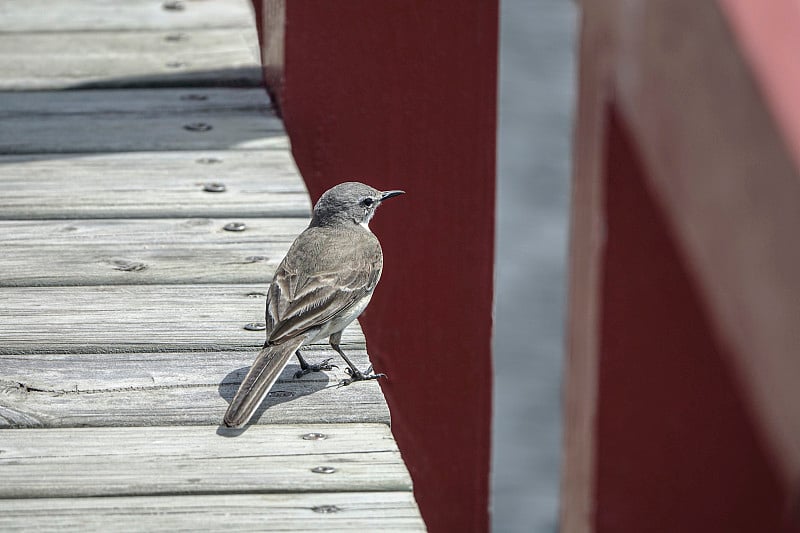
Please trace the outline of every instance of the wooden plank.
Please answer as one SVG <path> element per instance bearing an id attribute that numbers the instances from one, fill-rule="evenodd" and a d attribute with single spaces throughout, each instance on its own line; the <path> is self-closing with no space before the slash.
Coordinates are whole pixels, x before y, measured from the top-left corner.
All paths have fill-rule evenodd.
<path id="1" fill-rule="evenodd" d="M 0 531 L 32 531 L 57 530 L 61 532 L 107 531 L 112 523 L 115 531 L 142 532 L 219 530 L 232 531 L 292 531 L 361 532 L 366 531 L 399 532 L 426 531 L 412 493 L 403 491 L 393 492 L 333 492 L 298 494 L 230 494 L 158 497 L 50 498 L 0 500 Z"/>
<path id="2" fill-rule="evenodd" d="M 103 152 L 216 149 L 262 149 L 285 144 L 285 135 L 282 124 L 270 109 L 265 93 L 259 89 L 152 89 L 148 90 L 108 90 L 53 92 L 0 93 L 0 118 L 5 126 L 0 131 L 0 154 Z M 205 131 L 188 131 L 192 124 L 210 125 L 212 129 Z"/>
<path id="3" fill-rule="evenodd" d="M 220 150 L 93 154 L 0 156 L 0 219 L 63 218 L 199 217 L 233 217 L 237 220 L 244 217 L 271 216 L 310 216 L 310 205 L 305 186 L 294 165 L 285 138 L 280 137 L 282 144 L 271 150 Z M 203 190 L 204 183 L 222 182 L 227 188 L 224 193 L 210 193 Z M 208 159 L 217 163 L 204 164 Z"/>
<path id="4" fill-rule="evenodd" d="M 24 118 L 40 120 L 52 116 L 78 116 L 82 119 L 87 119 L 86 115 L 134 115 L 156 116 L 166 114 L 186 115 L 230 111 L 234 111 L 271 116 L 273 125 L 280 125 L 271 108 L 269 97 L 263 89 L 251 88 L 162 88 L 150 89 L 138 89 L 69 91 L 0 92 L 0 118 Z"/>
<path id="5" fill-rule="evenodd" d="M 228 404 L 257 353 L 256 349 L 248 351 L 153 353 L 0 355 L 0 427 L 56 427 L 220 424 Z M 329 347 L 317 344 L 304 351 L 305 358 L 313 364 L 329 357 L 338 368 L 297 378 L 292 377 L 300 366 L 293 358 L 253 419 L 253 424 L 318 423 L 345 423 L 368 422 L 390 424 L 390 415 L 379 384 L 373 380 L 339 388 L 339 381 L 347 377 L 340 357 Z M 343 348 L 358 368 L 364 369 L 370 364 L 361 336 L 351 331 Z"/>
<path id="6" fill-rule="evenodd" d="M 0 288 L 0 354 L 43 353 L 101 353 L 224 350 L 251 349 L 262 346 L 264 339 L 264 332 L 244 330 L 245 324 L 264 321 L 264 297 L 268 283 L 254 285 L 142 285 L 63 287 L 22 287 Z M 344 341 L 349 342 L 361 334 L 359 329 L 347 328 Z"/>
<path id="7" fill-rule="evenodd" d="M 117 219 L 54 221 L 0 221 L 0 247 L 5 251 L 0 256 L 0 286 L 41 286 L 137 284 L 218 283 L 263 283 L 269 280 L 294 239 L 307 225 L 307 219 L 300 218 L 247 219 L 245 231 L 227 231 L 223 228 L 230 223 L 230 219 Z"/>
<path id="8" fill-rule="evenodd" d="M 17 498 L 168 495 L 172 494 L 397 491 L 410 491 L 411 481 L 387 425 L 380 424 L 289 424 L 253 426 L 244 431 L 221 430 L 213 426 L 177 426 L 120 428 L 18 429 L 0 431 L 3 453 L 0 459 L 0 473 L 4 481 L 0 488 L 0 498 Z M 322 465 L 337 469 L 332 473 L 316 473 L 311 470 Z M 302 438 L 309 433 L 320 433 L 328 437 L 315 440 Z"/>
<path id="9" fill-rule="evenodd" d="M 71 0 L 67 2 L 54 2 L 47 0 L 4 0 L 0 4 L 0 32 L 31 32 L 97 30 L 116 30 L 123 31 L 149 29 L 189 29 L 206 28 L 249 27 L 253 25 L 252 8 L 247 0 L 215 0 L 211 2 L 196 0 L 181 0 L 183 9 L 176 10 L 164 9 L 164 2 L 156 0 L 127 0 L 123 2 L 110 2 L 106 0 Z"/>
<path id="10" fill-rule="evenodd" d="M 0 90 L 30 90 L 76 88 L 160 87 L 167 86 L 260 86 L 262 81 L 261 69 L 258 59 L 256 28 L 223 29 L 145 32 L 136 32 L 0 33 L 0 68 L 4 74 L 0 80 Z"/>

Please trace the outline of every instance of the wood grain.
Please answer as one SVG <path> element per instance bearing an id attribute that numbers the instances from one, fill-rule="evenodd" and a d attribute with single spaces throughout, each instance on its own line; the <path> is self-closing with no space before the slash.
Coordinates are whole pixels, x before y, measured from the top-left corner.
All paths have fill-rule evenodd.
<path id="1" fill-rule="evenodd" d="M 212 426 L 186 426 L 28 429 L 0 430 L 3 453 L 0 459 L 0 468 L 4 482 L 0 487 L 0 498 L 24 498 L 243 493 L 402 491 L 411 490 L 411 482 L 388 426 L 381 424 L 287 424 L 252 426 L 243 431 L 222 430 Z M 329 465 L 337 470 L 333 474 L 313 473 L 312 468 Z M 302 439 L 308 433 L 322 433 L 328 438 L 314 440 Z"/>
<path id="2" fill-rule="evenodd" d="M 264 296 L 269 284 L 256 285 L 137 285 L 69 287 L 22 287 L 0 288 L 0 299 L 4 304 L 0 309 L 0 354 L 41 353 L 98 353 L 227 350 L 254 349 L 264 343 L 264 332 L 244 330 L 247 323 L 264 322 Z M 351 326 L 345 330 L 344 342 L 352 342 L 361 335 L 360 329 Z"/>
<path id="3" fill-rule="evenodd" d="M 0 221 L 0 246 L 5 251 L 0 257 L 0 286 L 54 286 L 132 284 L 243 283 L 265 283 L 272 278 L 274 271 L 294 239 L 307 225 L 306 218 L 241 219 L 247 225 L 244 231 L 225 231 L 225 225 L 232 223 L 230 219 L 177 219 L 114 219 L 55 221 Z"/>
<path id="4" fill-rule="evenodd" d="M 66 2 L 52 2 L 48 0 L 4 0 L 0 4 L 0 32 L 56 32 L 90 30 L 117 30 L 222 28 L 233 27 L 253 29 L 252 7 L 245 0 L 216 0 L 212 2 L 197 0 L 187 0 L 182 2 L 184 10 L 164 10 L 162 0 L 127 0 L 123 2 L 110 2 L 106 0 L 70 0 Z"/>
<path id="5" fill-rule="evenodd" d="M 179 151 L 90 154 L 55 154 L 0 157 L 0 185 L 4 189 L 0 199 L 0 219 L 173 217 L 229 217 L 310 216 L 310 204 L 305 187 L 292 160 L 285 137 L 274 137 L 273 149 L 257 150 L 225 150 Z M 204 183 L 223 183 L 227 189 L 221 193 L 210 193 L 203 190 Z"/>
<path id="6" fill-rule="evenodd" d="M 261 89 L 206 89 L 194 88 L 190 91 L 182 89 L 99 90 L 66 92 L 0 92 L 0 118 L 5 126 L 0 131 L 0 154 L 107 152 L 215 149 L 264 149 L 285 143 L 283 125 L 270 109 L 268 96 Z M 194 124 L 203 124 L 212 127 L 206 131 L 190 131 L 185 128 Z"/>
<path id="7" fill-rule="evenodd" d="M 0 68 L 4 74 L 0 80 L 0 90 L 31 90 L 77 88 L 99 88 L 189 86 L 260 86 L 262 78 L 258 57 L 256 33 L 251 29 L 225 29 L 108 32 L 104 31 L 83 32 L 11 33 L 0 33 Z"/>
<path id="8" fill-rule="evenodd" d="M 162 532 L 212 530 L 239 531 L 324 531 L 328 532 L 361 531 L 402 532 L 425 530 L 412 494 L 408 492 L 322 492 L 318 493 L 273 494 L 231 494 L 160 497 L 48 498 L 1 500 L 0 528 L 4 531 L 43 531 L 52 529 L 62 532 L 108 531 L 109 524 L 114 524 L 114 531 L 135 532 Z"/>
<path id="9" fill-rule="evenodd" d="M 250 351 L 90 354 L 13 354 L 0 356 L 0 427 L 52 427 L 174 425 L 218 424 L 257 352 L 254 348 Z M 338 368 L 294 379 L 293 375 L 300 367 L 293 358 L 253 419 L 253 424 L 318 423 L 348 423 L 369 422 L 390 424 L 390 416 L 379 385 L 376 381 L 356 383 L 346 387 L 338 387 L 339 381 L 347 377 L 344 362 L 331 348 L 315 344 L 302 352 L 311 364 L 329 358 Z M 359 369 L 364 369 L 370 364 L 363 343 L 354 338 L 342 347 Z"/>

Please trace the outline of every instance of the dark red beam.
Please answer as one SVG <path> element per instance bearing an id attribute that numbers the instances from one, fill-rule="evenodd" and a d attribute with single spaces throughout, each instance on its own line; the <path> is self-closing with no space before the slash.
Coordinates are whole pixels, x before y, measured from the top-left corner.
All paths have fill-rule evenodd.
<path id="1" fill-rule="evenodd" d="M 314 200 L 327 188 L 342 181 L 359 180 L 381 189 L 404 189 L 408 195 L 383 208 L 371 226 L 384 245 L 385 265 L 383 279 L 362 322 L 376 369 L 389 375 L 382 385 L 392 413 L 392 428 L 415 483 L 415 495 L 430 532 L 488 531 L 488 504 L 491 397 L 491 340 L 495 187 L 495 157 L 498 2 L 465 3 L 458 0 L 427 2 L 361 0 L 348 2 L 266 0 L 262 6 L 265 74 L 271 91 L 277 95 L 299 169 Z"/>

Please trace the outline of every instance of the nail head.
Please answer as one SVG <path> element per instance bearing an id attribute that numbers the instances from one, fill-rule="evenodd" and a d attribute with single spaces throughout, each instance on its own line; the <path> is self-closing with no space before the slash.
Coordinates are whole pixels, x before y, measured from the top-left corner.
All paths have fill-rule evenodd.
<path id="1" fill-rule="evenodd" d="M 184 130 L 195 132 L 205 132 L 211 130 L 212 126 L 209 124 L 201 122 L 194 123 L 190 123 L 183 126 Z"/>
<path id="2" fill-rule="evenodd" d="M 246 330 L 253 331 L 262 331 L 266 329 L 266 323 L 254 322 L 253 323 L 249 323 L 244 325 L 244 329 Z"/>
<path id="3" fill-rule="evenodd" d="M 226 187 L 223 183 L 215 182 L 210 182 L 203 185 L 203 191 L 217 193 L 226 191 Z"/>
<path id="4" fill-rule="evenodd" d="M 181 11 L 185 9 L 185 5 L 183 1 L 179 0 L 167 0 L 162 5 L 163 9 L 171 11 Z"/>
<path id="5" fill-rule="evenodd" d="M 327 439 L 327 435 L 322 433 L 312 432 L 310 433 L 304 434 L 302 437 L 303 440 L 322 440 Z"/>
<path id="6" fill-rule="evenodd" d="M 224 230 L 234 232 L 240 232 L 246 230 L 246 224 L 242 222 L 231 222 L 222 227 Z"/>
<path id="7" fill-rule="evenodd" d="M 336 468 L 329 466 L 318 466 L 311 469 L 311 472 L 315 473 L 326 474 L 331 474 L 336 472 Z"/>
<path id="8" fill-rule="evenodd" d="M 313 512 L 323 514 L 335 513 L 341 511 L 341 508 L 335 505 L 321 505 L 310 508 Z"/>

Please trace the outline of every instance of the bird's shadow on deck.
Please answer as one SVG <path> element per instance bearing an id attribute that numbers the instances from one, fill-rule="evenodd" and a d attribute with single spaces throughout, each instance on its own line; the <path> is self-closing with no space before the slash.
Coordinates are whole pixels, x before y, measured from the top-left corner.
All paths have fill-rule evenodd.
<path id="1" fill-rule="evenodd" d="M 258 424 L 262 416 L 267 410 L 284 403 L 294 401 L 319 391 L 329 386 L 331 382 L 331 378 L 327 372 L 316 372 L 295 379 L 294 375 L 300 368 L 299 364 L 291 364 L 285 367 L 279 378 L 247 424 L 241 428 L 230 428 L 220 424 L 217 430 L 217 434 L 226 437 L 235 437 L 241 435 L 252 425 Z M 246 366 L 229 373 L 221 382 L 218 389 L 219 394 L 229 405 L 250 367 Z"/>

